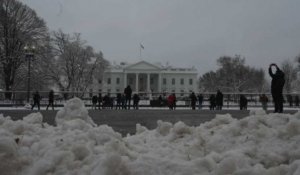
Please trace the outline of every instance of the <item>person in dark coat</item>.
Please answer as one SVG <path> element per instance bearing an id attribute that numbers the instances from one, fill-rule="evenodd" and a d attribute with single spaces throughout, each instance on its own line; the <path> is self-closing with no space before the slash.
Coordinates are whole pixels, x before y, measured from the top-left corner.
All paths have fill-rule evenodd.
<path id="1" fill-rule="evenodd" d="M 203 97 L 203 96 L 204 95 L 200 94 L 197 96 L 198 100 L 198 106 L 199 110 L 202 109 Z"/>
<path id="2" fill-rule="evenodd" d="M 124 90 L 125 98 L 125 109 L 130 109 L 130 105 L 131 101 L 132 90 L 129 84 Z"/>
<path id="3" fill-rule="evenodd" d="M 116 102 L 116 108 L 114 109 L 121 109 L 122 105 L 122 94 L 121 93 L 117 93 Z"/>
<path id="4" fill-rule="evenodd" d="M 221 91 L 219 90 L 218 89 L 216 96 L 216 109 L 218 110 L 222 110 L 223 102 L 223 95 Z"/>
<path id="5" fill-rule="evenodd" d="M 98 95 L 98 109 L 100 110 L 102 105 L 103 99 L 102 98 L 102 94 L 100 92 Z"/>
<path id="6" fill-rule="evenodd" d="M 196 110 L 195 109 L 197 98 L 194 92 L 192 92 L 190 96 L 191 104 L 192 110 Z"/>
<path id="7" fill-rule="evenodd" d="M 98 100 L 98 98 L 95 94 L 92 98 L 92 109 L 96 109 Z"/>
<path id="8" fill-rule="evenodd" d="M 40 109 L 40 100 L 41 98 L 38 91 L 37 91 L 33 94 L 33 98 L 34 104 L 33 104 L 31 109 L 32 111 L 35 106 L 36 104 L 38 108 L 39 111 Z"/>
<path id="9" fill-rule="evenodd" d="M 139 98 L 138 94 L 134 94 L 133 99 L 133 108 L 137 110 L 139 109 L 139 105 L 140 97 Z"/>
<path id="10" fill-rule="evenodd" d="M 122 108 L 122 109 L 126 109 L 126 104 L 125 101 L 126 103 L 126 98 L 125 94 L 122 94 L 121 98 Z"/>
<path id="11" fill-rule="evenodd" d="M 209 100 L 210 104 L 209 108 L 210 106 L 210 110 L 214 110 L 216 106 L 216 99 L 214 94 L 211 94 Z"/>
<path id="12" fill-rule="evenodd" d="M 163 106 L 163 100 L 161 94 L 158 99 L 159 107 Z"/>
<path id="13" fill-rule="evenodd" d="M 104 96 L 103 99 L 103 108 L 106 109 L 110 107 L 111 107 L 111 101 L 110 94 L 108 94 Z"/>
<path id="14" fill-rule="evenodd" d="M 284 72 L 281 71 L 277 65 L 273 63 L 274 64 L 270 64 L 269 69 L 269 75 L 270 75 L 272 79 L 271 86 L 271 93 L 273 98 L 275 110 L 274 112 L 277 113 L 282 113 L 283 111 L 283 94 L 282 96 L 283 89 L 285 82 Z M 276 68 L 276 72 L 274 74 L 272 71 L 272 67 L 274 67 Z"/>
<path id="15" fill-rule="evenodd" d="M 51 104 L 52 107 L 52 110 L 54 110 L 54 91 L 52 90 L 50 90 L 48 97 L 48 104 L 46 110 L 48 110 L 48 108 Z"/>
<path id="16" fill-rule="evenodd" d="M 246 99 L 245 95 L 241 94 L 243 95 L 240 95 L 240 110 L 247 110 L 247 106 L 248 102 L 247 97 Z"/>

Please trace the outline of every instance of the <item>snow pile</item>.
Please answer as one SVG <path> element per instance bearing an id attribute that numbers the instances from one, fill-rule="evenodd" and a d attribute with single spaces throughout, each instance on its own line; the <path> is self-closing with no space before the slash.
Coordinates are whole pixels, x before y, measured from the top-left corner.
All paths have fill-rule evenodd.
<path id="1" fill-rule="evenodd" d="M 68 100 L 65 105 L 64 108 L 59 111 L 58 112 L 56 116 L 55 120 L 58 125 L 65 123 L 67 121 L 72 121 L 78 119 L 80 119 L 90 124 L 95 125 L 91 118 L 88 115 L 88 110 L 86 109 L 84 104 L 82 100 L 76 97 L 75 98 Z"/>
<path id="2" fill-rule="evenodd" d="M 161 121 L 157 121 L 158 127 L 154 130 L 149 130 L 141 125 L 137 125 L 137 134 L 123 138 L 106 125 L 96 126 L 91 121 L 81 101 L 77 99 L 73 99 L 67 103 L 64 109 L 57 114 L 57 128 L 41 122 L 41 113 L 35 113 L 25 117 L 23 121 L 13 121 L 8 117 L 0 116 L 0 174 L 13 174 L 36 175 L 44 174 L 117 175 L 166 175 L 201 174 L 222 175 L 226 174 L 243 175 L 295 175 L 300 174 L 300 112 L 294 115 L 278 114 L 271 114 L 267 115 L 261 112 L 253 112 L 251 116 L 240 120 L 234 119 L 229 115 L 219 115 L 214 119 L 197 127 L 190 127 L 181 122 L 174 124 Z"/>

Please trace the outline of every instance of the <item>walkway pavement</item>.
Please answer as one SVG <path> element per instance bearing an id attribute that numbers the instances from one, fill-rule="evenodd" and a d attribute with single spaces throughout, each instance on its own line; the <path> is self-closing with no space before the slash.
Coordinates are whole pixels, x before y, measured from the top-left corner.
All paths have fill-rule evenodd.
<path id="1" fill-rule="evenodd" d="M 197 126 L 202 123 L 209 121 L 214 118 L 218 114 L 226 114 L 228 113 L 232 115 L 232 117 L 239 119 L 243 118 L 249 115 L 249 111 L 231 110 L 214 111 L 206 110 L 172 110 L 174 111 L 166 110 L 148 110 L 89 110 L 89 115 L 91 116 L 95 123 L 99 125 L 106 124 L 112 127 L 116 131 L 122 133 L 122 135 L 131 134 L 135 134 L 136 124 L 140 124 L 147 127 L 149 129 L 153 129 L 157 127 L 157 120 L 167 121 L 173 123 L 180 121 L 182 121 L 188 125 L 193 126 Z M 25 116 L 33 112 L 39 112 L 35 110 L 0 110 L 0 114 L 2 114 L 5 116 L 10 116 L 13 120 L 17 120 L 21 119 Z M 46 122 L 51 125 L 55 125 L 55 116 L 58 111 L 47 110 L 40 110 L 44 118 L 44 122 Z M 293 113 L 297 112 L 297 110 L 287 110 L 286 113 Z"/>

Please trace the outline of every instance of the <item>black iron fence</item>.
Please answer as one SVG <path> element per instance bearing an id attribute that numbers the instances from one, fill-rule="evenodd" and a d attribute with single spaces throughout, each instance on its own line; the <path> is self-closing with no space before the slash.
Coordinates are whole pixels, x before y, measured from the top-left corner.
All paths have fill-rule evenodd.
<path id="1" fill-rule="evenodd" d="M 223 93 L 223 108 L 239 108 L 240 104 L 240 96 L 243 95 L 247 98 L 248 103 L 247 107 L 261 107 L 262 105 L 260 99 L 261 94 L 257 93 Z M 99 96 L 99 92 L 81 92 L 77 91 L 75 92 L 54 92 L 54 106 L 62 106 L 69 99 L 76 97 L 81 98 L 87 106 L 92 106 L 92 96 Z M 167 99 L 170 93 L 138 93 L 140 98 L 139 107 L 167 107 Z M 0 91 L 0 107 L 20 107 L 24 106 L 27 102 L 27 91 L 11 91 L 11 99 L 6 99 L 4 95 L 8 93 L 4 91 Z M 191 100 L 190 99 L 190 93 L 175 93 L 176 97 L 176 106 L 180 108 L 186 108 L 190 107 Z M 290 107 L 295 108 L 299 107 L 299 100 L 300 94 L 283 94 L 284 98 L 284 107 Z M 208 108 L 210 104 L 209 99 L 211 95 L 217 93 L 202 93 L 203 97 L 202 108 Z M 48 91 L 40 91 L 41 100 L 40 102 L 41 106 L 46 106 L 48 103 Z M 108 95 L 114 105 L 116 102 L 117 93 L 110 93 L 108 94 L 101 94 L 103 99 L 104 95 Z M 268 106 L 273 106 L 273 101 L 271 94 L 265 94 L 268 99 Z M 30 101 L 31 105 L 33 102 L 33 94 L 31 94 Z M 160 95 L 162 100 L 158 100 Z"/>

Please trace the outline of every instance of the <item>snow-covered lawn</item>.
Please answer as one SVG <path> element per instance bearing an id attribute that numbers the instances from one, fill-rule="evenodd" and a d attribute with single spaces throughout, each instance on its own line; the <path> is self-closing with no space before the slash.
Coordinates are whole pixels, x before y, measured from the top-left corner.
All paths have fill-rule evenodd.
<path id="1" fill-rule="evenodd" d="M 123 137 L 107 125 L 96 126 L 88 115 L 88 111 L 80 99 L 75 98 L 68 101 L 63 109 L 58 112 L 56 117 L 57 127 L 42 123 L 42 115 L 38 113 L 33 113 L 27 116 L 23 120 L 13 121 L 8 117 L 3 117 L 0 113 L 0 169 L 1 175 L 19 174 L 24 175 L 83 175 L 87 174 L 96 175 L 202 175 L 210 174 L 215 175 L 233 174 L 238 175 L 300 175 L 300 112 L 293 115 L 285 114 L 266 114 L 262 111 L 252 111 L 250 116 L 240 120 L 234 119 L 229 115 L 219 115 L 211 121 L 196 127 L 190 127 L 181 122 L 173 124 L 157 120 L 158 128 L 151 130 L 137 124 L 137 131 L 135 135 Z"/>

